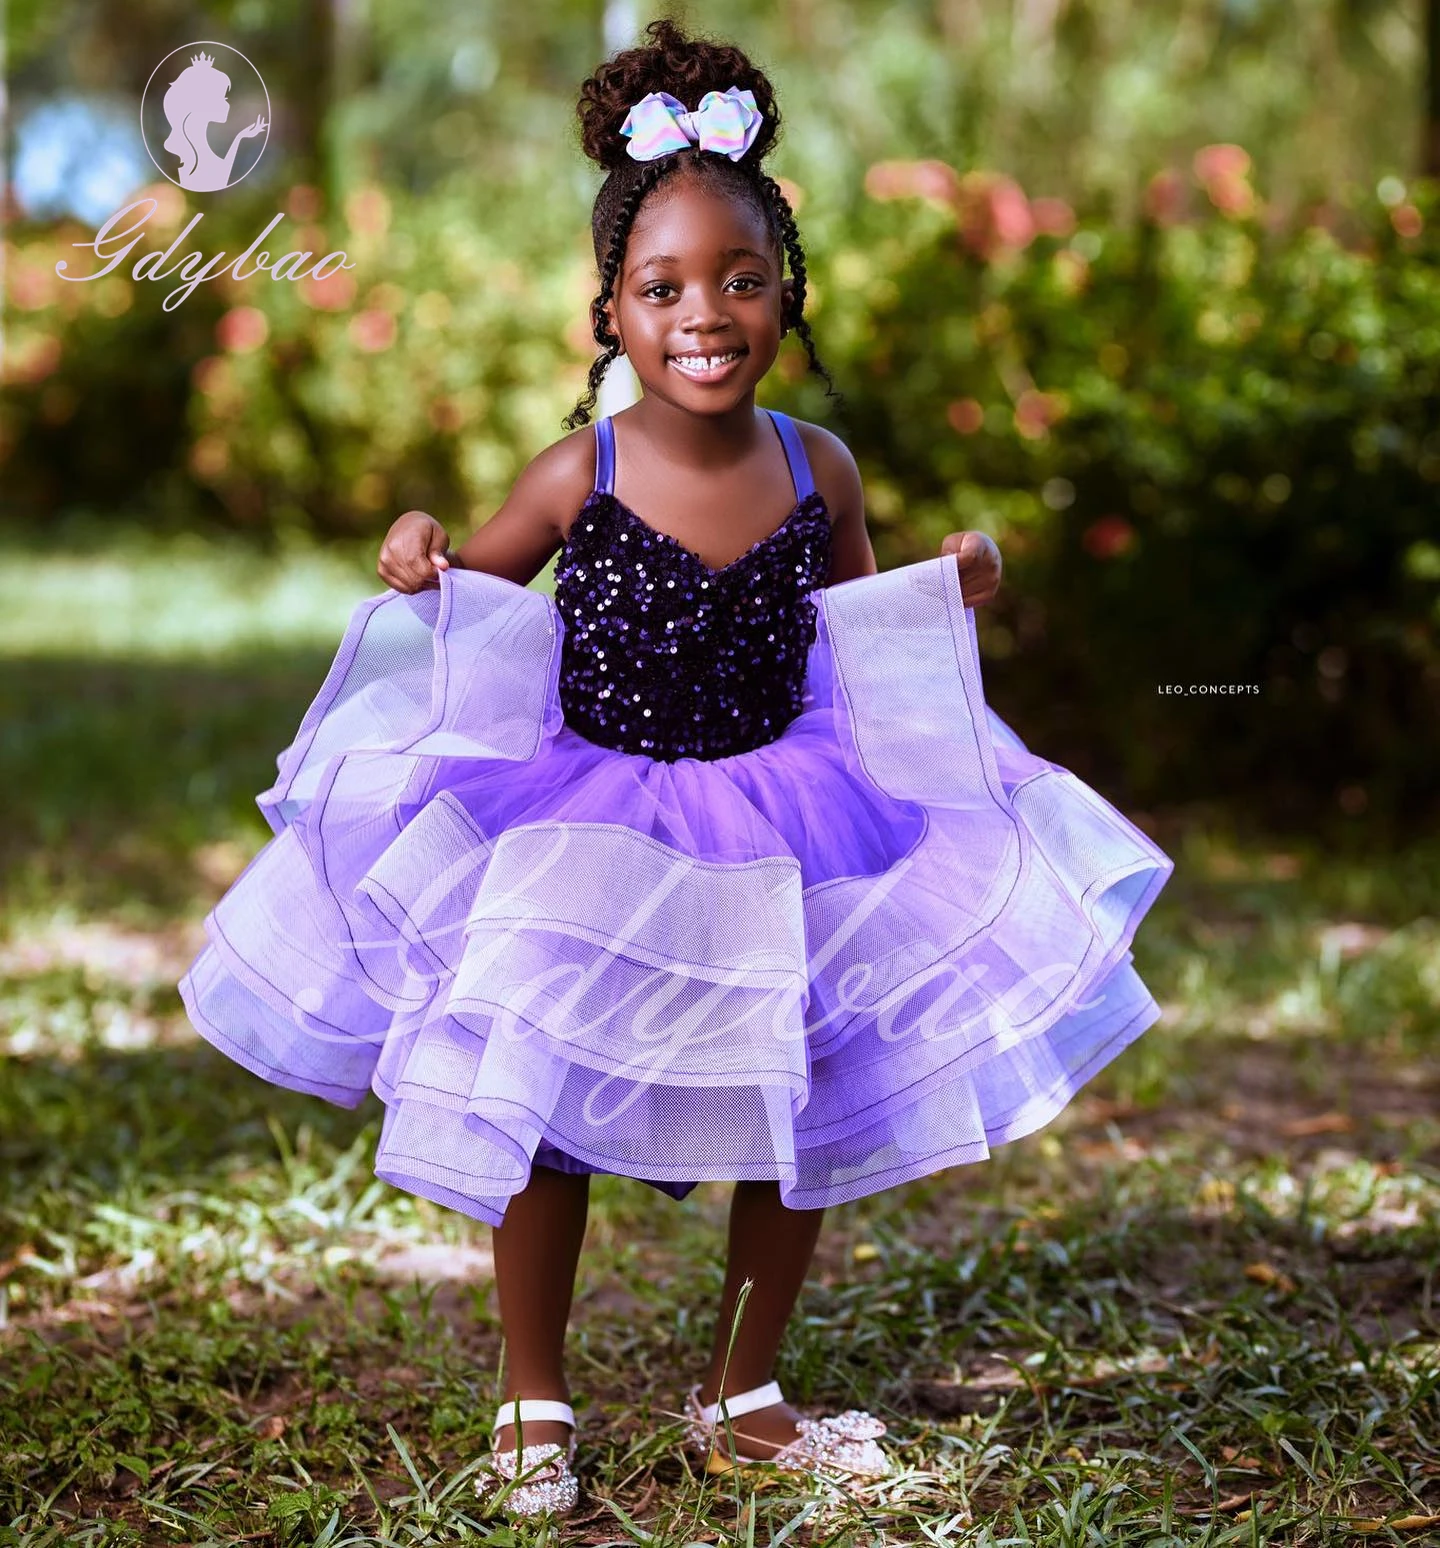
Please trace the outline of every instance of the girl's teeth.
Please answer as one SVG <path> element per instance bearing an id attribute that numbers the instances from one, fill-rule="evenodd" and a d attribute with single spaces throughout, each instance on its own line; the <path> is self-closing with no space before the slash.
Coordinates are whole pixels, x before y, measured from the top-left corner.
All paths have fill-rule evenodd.
<path id="1" fill-rule="evenodd" d="M 702 374 L 717 370 L 727 365 L 737 358 L 735 352 L 708 360 L 697 358 L 677 357 L 675 361 L 677 367 L 685 371 Z"/>

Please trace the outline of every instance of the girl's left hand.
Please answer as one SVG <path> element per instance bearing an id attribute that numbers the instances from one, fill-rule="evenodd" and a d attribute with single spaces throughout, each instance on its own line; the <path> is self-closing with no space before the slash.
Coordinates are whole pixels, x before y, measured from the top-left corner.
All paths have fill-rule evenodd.
<path id="1" fill-rule="evenodd" d="M 941 543 L 941 555 L 956 554 L 964 605 L 973 609 L 993 601 L 1001 580 L 1002 562 L 999 548 L 988 535 L 976 530 L 948 534 Z"/>

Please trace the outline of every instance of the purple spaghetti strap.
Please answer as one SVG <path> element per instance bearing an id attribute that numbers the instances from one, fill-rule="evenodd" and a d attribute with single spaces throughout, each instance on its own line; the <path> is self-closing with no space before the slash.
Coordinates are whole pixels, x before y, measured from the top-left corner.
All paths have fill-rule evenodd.
<path id="1" fill-rule="evenodd" d="M 803 444 L 792 420 L 780 411 L 767 409 L 782 441 L 795 490 L 797 503 L 804 500 L 816 489 Z"/>
<path id="2" fill-rule="evenodd" d="M 615 455 L 613 428 L 610 417 L 606 416 L 596 421 L 596 460 L 595 491 L 610 494 L 614 493 Z"/>

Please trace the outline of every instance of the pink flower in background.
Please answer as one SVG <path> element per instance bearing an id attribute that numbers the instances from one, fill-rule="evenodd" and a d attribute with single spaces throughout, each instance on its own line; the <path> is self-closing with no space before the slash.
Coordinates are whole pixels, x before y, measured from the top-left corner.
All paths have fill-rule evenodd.
<path id="1" fill-rule="evenodd" d="M 388 230 L 391 216 L 390 202 L 384 192 L 378 187 L 368 187 L 357 190 L 346 201 L 346 215 L 350 225 L 357 231 L 367 236 L 381 236 Z"/>
<path id="2" fill-rule="evenodd" d="M 254 306 L 234 307 L 222 315 L 216 325 L 216 337 L 221 348 L 231 353 L 249 353 L 263 345 L 269 334 L 269 325 L 265 314 Z"/>
<path id="3" fill-rule="evenodd" d="M 356 281 L 350 273 L 337 270 L 318 281 L 308 272 L 298 283 L 302 298 L 308 305 L 321 310 L 341 311 L 352 305 L 357 291 Z"/>
<path id="4" fill-rule="evenodd" d="M 1231 144 L 1216 144 L 1201 148 L 1195 155 L 1193 162 L 1194 171 L 1215 208 L 1227 216 L 1242 217 L 1252 213 L 1257 202 L 1248 178 L 1251 162 L 1249 154 L 1240 146 Z"/>
<path id="5" fill-rule="evenodd" d="M 1228 216 L 1243 217 L 1253 212 L 1256 203 L 1254 191 L 1245 179 L 1228 178 L 1214 181 L 1206 186 L 1207 193 L 1215 207 L 1223 214 Z"/>
<path id="6" fill-rule="evenodd" d="M 192 471 L 201 482 L 211 482 L 221 477 L 229 467 L 229 450 L 225 440 L 220 434 L 212 432 L 199 437 L 190 450 L 188 461 Z"/>
<path id="7" fill-rule="evenodd" d="M 1017 251 L 1029 245 L 1038 230 L 1028 200 L 1017 182 L 1004 174 L 972 171 L 959 181 L 959 218 L 963 245 L 987 261 L 1002 253 Z"/>
<path id="8" fill-rule="evenodd" d="M 951 402 L 947 408 L 947 421 L 960 435 L 973 435 L 983 428 L 985 417 L 983 405 L 976 398 L 971 397 Z"/>
<path id="9" fill-rule="evenodd" d="M 921 160 L 914 164 L 914 190 L 917 196 L 953 205 L 957 197 L 960 181 L 954 168 L 940 160 Z"/>
<path id="10" fill-rule="evenodd" d="M 1154 175 L 1149 181 L 1144 196 L 1143 205 L 1146 216 L 1160 226 L 1173 226 L 1183 218 L 1187 203 L 1187 188 L 1182 175 L 1174 169 L 1167 168 Z"/>
<path id="11" fill-rule="evenodd" d="M 1066 200 L 1053 197 L 1038 197 L 1030 202 L 1030 211 L 1037 233 L 1062 237 L 1071 235 L 1076 228 L 1077 223 L 1074 210 Z"/>
<path id="12" fill-rule="evenodd" d="M 389 349 L 395 342 L 397 331 L 395 318 L 388 312 L 372 308 L 357 314 L 350 322 L 349 334 L 356 347 L 366 352 L 375 353 Z"/>
<path id="13" fill-rule="evenodd" d="M 1251 166 L 1251 158 L 1244 148 L 1233 144 L 1221 143 L 1207 146 L 1197 151 L 1193 159 L 1193 166 L 1196 177 L 1204 184 L 1217 179 L 1246 176 Z"/>
<path id="14" fill-rule="evenodd" d="M 1029 389 L 1019 394 L 1014 413 L 1014 420 L 1017 432 L 1026 439 L 1042 439 L 1047 435 L 1051 426 L 1059 421 L 1064 415 L 1064 402 L 1058 394 L 1048 393 L 1033 389 Z"/>
<path id="15" fill-rule="evenodd" d="M 221 396 L 232 389 L 234 378 L 232 364 L 222 356 L 210 355 L 197 361 L 191 372 L 192 385 L 203 395 L 209 397 Z"/>
<path id="16" fill-rule="evenodd" d="M 10 299 L 18 309 L 29 311 L 39 310 L 54 303 L 60 284 L 52 271 L 38 265 L 21 262 L 14 267 L 9 280 Z"/>
<path id="17" fill-rule="evenodd" d="M 323 208 L 323 197 L 319 188 L 306 184 L 295 184 L 289 191 L 286 202 L 286 211 L 295 220 L 305 222 L 317 220 Z"/>
<path id="18" fill-rule="evenodd" d="M 1408 202 L 1399 205 L 1391 211 L 1390 218 L 1395 231 L 1403 238 L 1414 238 L 1419 236 L 1424 228 L 1424 219 L 1419 209 L 1413 204 Z"/>
<path id="19" fill-rule="evenodd" d="M 893 160 L 876 163 L 867 169 L 864 181 L 865 190 L 873 198 L 880 200 L 921 197 L 952 205 L 957 201 L 960 180 L 953 167 L 939 160 Z"/>
<path id="20" fill-rule="evenodd" d="M 1134 527 L 1121 516 L 1112 514 L 1101 517 L 1086 528 L 1082 536 L 1082 544 L 1091 555 L 1100 559 L 1109 559 L 1124 553 L 1133 545 L 1136 536 Z"/>

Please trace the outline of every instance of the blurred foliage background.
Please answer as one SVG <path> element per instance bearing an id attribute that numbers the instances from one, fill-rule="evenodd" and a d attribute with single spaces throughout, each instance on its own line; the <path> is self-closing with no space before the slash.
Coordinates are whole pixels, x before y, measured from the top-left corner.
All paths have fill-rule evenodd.
<path id="1" fill-rule="evenodd" d="M 1440 216 L 1427 99 L 1440 4 L 1383 0 L 994 0 L 791 0 L 778 6 L 735 0 L 722 27 L 773 74 L 787 122 L 771 168 L 792 194 L 810 260 L 812 327 L 844 402 L 831 400 L 790 343 L 761 400 L 834 428 L 860 460 L 881 567 L 931 557 L 951 529 L 985 529 L 1006 555 L 1006 586 L 979 618 L 990 699 L 1030 743 L 1129 805 L 1177 805 L 1357 846 L 1401 844 L 1440 815 Z M 573 105 L 581 78 L 657 11 L 565 0 L 514 6 L 453 0 L 236 0 L 207 4 L 9 0 L 3 380 L 0 384 L 0 528 L 19 567 L 28 544 L 63 553 L 118 534 L 227 534 L 272 557 L 321 544 L 370 574 L 379 537 L 403 509 L 428 509 L 458 538 L 485 520 L 580 395 L 591 352 L 584 315 L 594 284 L 588 216 L 599 173 L 578 152 Z M 267 153 L 246 181 L 220 194 L 187 194 L 155 173 L 140 143 L 137 103 L 155 62 L 192 37 L 225 40 L 257 63 L 275 113 Z M 281 210 L 271 251 L 343 249 L 356 266 L 321 284 L 217 279 L 166 312 L 167 285 L 132 280 L 129 265 L 204 216 L 177 252 L 239 252 Z M 69 284 L 105 215 L 140 197 L 156 201 L 142 244 L 104 280 Z M 667 7 L 703 31 L 720 19 Z"/>

